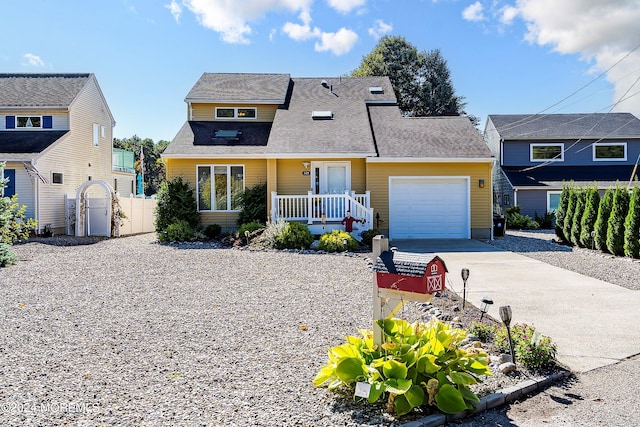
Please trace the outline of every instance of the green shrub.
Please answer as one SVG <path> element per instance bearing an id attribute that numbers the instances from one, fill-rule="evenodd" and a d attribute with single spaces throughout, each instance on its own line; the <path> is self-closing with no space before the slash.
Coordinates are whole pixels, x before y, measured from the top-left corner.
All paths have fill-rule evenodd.
<path id="1" fill-rule="evenodd" d="M 352 237 L 349 233 L 339 230 L 333 230 L 333 231 L 323 234 L 320 238 L 318 249 L 328 252 L 336 252 L 353 251 L 358 249 L 359 245 L 356 239 Z"/>
<path id="2" fill-rule="evenodd" d="M 352 396 L 356 382 L 362 381 L 371 385 L 367 402 L 374 403 L 383 398 L 387 398 L 387 411 L 400 417 L 411 412 L 413 408 L 435 406 L 442 412 L 451 414 L 473 408 L 473 403 L 480 400 L 468 386 L 482 381 L 478 377 L 491 375 L 488 355 L 479 348 L 462 349 L 458 346 L 466 337 L 465 331 L 453 328 L 435 319 L 426 324 L 416 322 L 412 324 L 400 319 L 376 320 L 376 326 L 382 329 L 386 341 L 380 346 L 375 345 L 372 331 L 360 330 L 361 336 L 348 336 L 345 343 L 329 349 L 329 359 L 313 380 L 313 385 L 317 387 L 328 385 L 329 390 L 347 389 Z"/>
<path id="3" fill-rule="evenodd" d="M 533 325 L 524 324 L 516 324 L 511 327 L 511 334 L 513 342 L 516 361 L 522 364 L 526 367 L 534 370 L 552 366 L 555 362 L 557 347 L 549 337 L 537 334 Z M 494 344 L 501 352 L 508 353 L 510 352 L 507 329 L 503 326 L 496 331 L 494 338 Z"/>
<path id="4" fill-rule="evenodd" d="M 613 202 L 614 192 L 611 188 L 607 189 L 600 202 L 596 222 L 594 225 L 594 244 L 596 248 L 604 252 L 608 251 L 606 243 L 608 227 L 608 220 L 611 213 Z"/>
<path id="5" fill-rule="evenodd" d="M 15 264 L 17 261 L 17 257 L 13 252 L 10 245 L 4 242 L 0 242 L 0 268 L 6 267 Z"/>
<path id="6" fill-rule="evenodd" d="M 468 333 L 475 335 L 478 339 L 484 343 L 488 343 L 493 342 L 494 337 L 497 327 L 493 325 L 484 323 L 479 321 L 473 321 L 468 329 Z"/>
<path id="7" fill-rule="evenodd" d="M 265 182 L 260 184 L 257 184 L 251 188 L 246 189 L 240 194 L 239 199 L 241 210 L 240 210 L 237 222 L 238 225 L 246 224 L 254 222 L 258 222 L 264 225 L 267 221 L 267 187 Z"/>
<path id="8" fill-rule="evenodd" d="M 184 221 L 188 223 L 192 231 L 198 228 L 199 220 L 195 192 L 188 182 L 186 182 L 179 176 L 170 180 L 162 182 L 158 193 L 158 197 L 155 214 L 155 226 L 158 236 L 161 241 L 169 225 Z"/>
<path id="9" fill-rule="evenodd" d="M 630 197 L 629 210 L 625 220 L 624 245 L 624 252 L 625 256 L 636 258 L 640 258 L 640 189 L 638 186 L 638 181 L 636 184 Z"/>
<path id="10" fill-rule="evenodd" d="M 624 225 L 629 207 L 629 194 L 626 188 L 619 185 L 617 185 L 614 195 L 612 209 L 608 222 L 606 246 L 609 252 L 615 255 L 624 255 Z"/>
<path id="11" fill-rule="evenodd" d="M 591 233 L 594 232 L 595 223 L 597 219 L 598 209 L 600 202 L 600 196 L 596 185 L 586 189 L 586 200 L 584 212 L 581 221 L 581 231 L 580 238 L 581 246 L 589 248 L 594 248 L 594 238 Z"/>
<path id="12" fill-rule="evenodd" d="M 252 241 L 252 244 L 258 247 L 266 249 L 273 249 L 277 247 L 277 241 L 278 237 L 284 232 L 289 222 L 281 221 L 276 222 L 268 222 L 263 232 Z"/>
<path id="13" fill-rule="evenodd" d="M 553 229 L 555 220 L 555 213 L 546 211 L 542 216 L 538 216 L 537 212 L 534 212 L 534 221 L 539 224 L 540 229 Z"/>
<path id="14" fill-rule="evenodd" d="M 565 183 L 563 187 L 559 202 L 558 208 L 555 214 L 556 219 L 555 226 L 555 232 L 558 238 L 562 241 L 567 241 L 563 231 L 564 223 L 568 206 L 570 190 L 572 185 L 573 184 Z"/>
<path id="15" fill-rule="evenodd" d="M 297 222 L 289 222 L 282 231 L 276 238 L 275 247 L 278 249 L 307 249 L 313 242 L 314 238 L 307 226 Z"/>
<path id="16" fill-rule="evenodd" d="M 218 224 L 210 224 L 206 226 L 204 230 L 204 234 L 208 239 L 212 240 L 218 238 L 221 234 L 221 230 L 222 232 L 221 226 Z"/>
<path id="17" fill-rule="evenodd" d="M 517 230 L 528 229 L 538 229 L 540 225 L 531 218 L 531 217 L 520 214 L 521 207 L 517 205 L 506 210 L 506 221 L 508 228 Z"/>
<path id="18" fill-rule="evenodd" d="M 246 230 L 250 233 L 265 227 L 262 223 L 255 221 L 250 222 L 245 224 L 242 224 L 237 231 L 237 237 L 242 238 L 244 238 Z"/>
<path id="19" fill-rule="evenodd" d="M 583 188 L 576 191 L 576 203 L 572 220 L 570 240 L 574 245 L 581 246 L 580 238 L 581 230 L 581 220 L 584 212 L 586 201 L 586 194 Z"/>
<path id="20" fill-rule="evenodd" d="M 191 241 L 196 240 L 197 236 L 192 226 L 185 220 L 180 220 L 176 222 L 168 225 L 164 233 L 159 233 L 159 240 L 163 242 L 178 242 Z"/>
<path id="21" fill-rule="evenodd" d="M 577 190 L 572 186 L 569 191 L 569 199 L 563 225 L 563 231 L 564 239 L 567 243 L 571 243 L 571 228 L 573 224 L 573 218 L 578 197 L 577 194 Z"/>
<path id="22" fill-rule="evenodd" d="M 372 247 L 372 241 L 374 237 L 381 234 L 379 230 L 374 228 L 366 231 L 361 234 L 362 239 L 361 243 L 366 245 L 370 247 Z"/>

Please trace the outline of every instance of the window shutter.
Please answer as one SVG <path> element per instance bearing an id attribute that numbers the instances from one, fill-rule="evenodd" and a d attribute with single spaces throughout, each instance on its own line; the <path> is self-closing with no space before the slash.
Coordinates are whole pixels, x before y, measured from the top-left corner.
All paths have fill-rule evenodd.
<path id="1" fill-rule="evenodd" d="M 43 116 L 42 127 L 46 129 L 52 129 L 52 116 Z"/>
<path id="2" fill-rule="evenodd" d="M 6 129 L 14 129 L 15 127 L 15 116 L 6 116 Z"/>

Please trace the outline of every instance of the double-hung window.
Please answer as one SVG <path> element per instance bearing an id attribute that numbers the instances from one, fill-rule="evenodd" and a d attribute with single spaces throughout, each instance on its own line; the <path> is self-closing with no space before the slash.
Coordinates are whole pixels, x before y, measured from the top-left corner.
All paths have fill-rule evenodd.
<path id="1" fill-rule="evenodd" d="M 555 161 L 564 161 L 564 143 L 531 143 L 530 146 L 530 162 Z"/>
<path id="2" fill-rule="evenodd" d="M 240 197 L 244 189 L 244 166 L 240 165 L 199 165 L 197 168 L 197 179 L 198 211 L 237 211 L 241 209 L 240 202 Z"/>
<path id="3" fill-rule="evenodd" d="M 592 144 L 593 161 L 627 161 L 627 146 L 626 142 L 619 142 L 617 143 L 596 143 Z"/>

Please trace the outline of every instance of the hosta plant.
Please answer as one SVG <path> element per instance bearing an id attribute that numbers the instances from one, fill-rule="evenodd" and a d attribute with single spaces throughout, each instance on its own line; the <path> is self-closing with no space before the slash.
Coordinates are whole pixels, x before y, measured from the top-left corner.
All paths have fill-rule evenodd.
<path id="1" fill-rule="evenodd" d="M 458 345 L 467 337 L 464 330 L 453 328 L 435 318 L 426 324 L 416 322 L 412 324 L 402 319 L 377 320 L 377 325 L 384 331 L 385 341 L 380 347 L 374 344 L 373 333 L 368 330 L 359 330 L 361 336 L 346 336 L 347 342 L 330 349 L 328 362 L 321 369 L 313 381 L 314 386 L 327 386 L 331 391 L 343 388 L 355 388 L 357 382 L 365 382 L 370 386 L 367 400 L 371 403 L 386 398 L 388 412 L 400 417 L 421 406 L 436 406 L 441 412 L 454 413 L 474 408 L 473 403 L 480 400 L 468 386 L 481 382 L 481 377 L 491 375 L 488 355 L 480 348 L 461 349 Z"/>

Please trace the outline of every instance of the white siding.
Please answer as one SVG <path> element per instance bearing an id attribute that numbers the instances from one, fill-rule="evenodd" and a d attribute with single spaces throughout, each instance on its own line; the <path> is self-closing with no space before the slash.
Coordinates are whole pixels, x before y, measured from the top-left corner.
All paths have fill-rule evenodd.
<path id="1" fill-rule="evenodd" d="M 6 163 L 6 169 L 15 169 L 15 180 L 16 182 L 15 191 L 18 196 L 18 201 L 20 205 L 26 205 L 25 216 L 27 218 L 36 218 L 35 205 L 35 185 L 33 180 L 29 176 L 22 163 Z"/>

